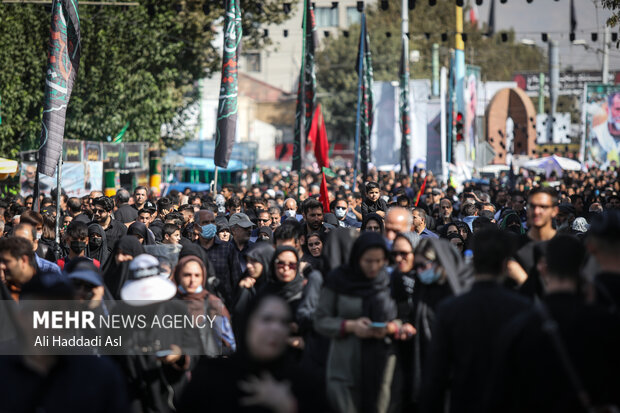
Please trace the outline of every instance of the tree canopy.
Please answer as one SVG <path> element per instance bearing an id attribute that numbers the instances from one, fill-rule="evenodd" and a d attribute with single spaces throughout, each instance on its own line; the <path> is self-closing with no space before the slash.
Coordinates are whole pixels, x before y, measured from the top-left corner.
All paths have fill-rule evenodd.
<path id="1" fill-rule="evenodd" d="M 179 130 L 184 131 L 182 112 L 198 99 L 197 81 L 220 71 L 221 57 L 215 43 L 217 34 L 214 27 L 223 17 L 223 3 L 209 0 L 178 0 L 174 1 L 139 0 L 139 6 L 79 6 L 82 43 L 80 66 L 68 109 L 65 135 L 67 139 L 105 140 L 119 132 L 128 121 L 131 125 L 123 137 L 124 141 L 162 142 L 172 146 L 179 138 Z M 0 80 L 1 113 L 0 138 L 0 155 L 14 157 L 19 150 L 38 149 L 50 22 L 50 7 L 42 4 L 1 3 L 0 8 Z M 280 23 L 286 19 L 283 4 L 286 0 L 271 0 L 267 6 L 253 1 L 241 0 L 245 46 L 257 50 L 270 42 L 262 35 L 261 24 Z M 162 132 L 162 124 L 173 124 Z"/>
<path id="2" fill-rule="evenodd" d="M 358 25 L 351 27 L 347 36 L 327 37 L 317 57 L 317 79 L 320 100 L 324 109 L 325 120 L 335 139 L 344 140 L 353 138 L 356 102 L 357 74 L 355 67 L 360 29 Z M 484 36 L 488 28 L 479 29 L 466 21 L 464 31 L 467 35 L 466 48 L 466 63 L 480 66 L 483 80 L 510 80 L 516 70 L 539 70 L 545 62 L 545 57 L 540 49 L 515 42 L 514 32 L 504 32 L 507 41 L 502 41 L 502 32 L 490 37 Z M 418 62 L 410 64 L 411 78 L 431 78 L 431 63 L 432 43 L 440 44 L 440 65 L 449 66 L 450 48 L 454 46 L 454 35 L 456 18 L 454 0 L 439 0 L 435 6 L 429 6 L 427 2 L 417 2 L 415 9 L 409 11 L 409 50 L 419 50 L 420 58 Z M 367 8 L 367 24 L 370 40 L 375 81 L 398 81 L 401 40 L 400 1 L 390 1 L 388 10 L 380 10 L 379 6 Z M 441 33 L 448 33 L 448 42 L 442 42 Z"/>

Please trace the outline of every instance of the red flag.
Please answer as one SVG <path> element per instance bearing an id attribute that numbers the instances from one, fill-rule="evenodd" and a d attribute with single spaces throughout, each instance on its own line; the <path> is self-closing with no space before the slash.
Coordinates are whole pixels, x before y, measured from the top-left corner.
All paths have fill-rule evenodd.
<path id="1" fill-rule="evenodd" d="M 329 203 L 329 196 L 326 178 L 324 173 L 322 173 L 322 181 L 320 191 L 320 201 L 323 205 L 323 212 L 326 213 L 330 212 Z"/>
<path id="2" fill-rule="evenodd" d="M 419 191 L 416 198 L 415 206 L 417 207 L 421 196 L 422 194 L 425 190 L 427 179 L 428 175 L 426 175 Z"/>
<path id="3" fill-rule="evenodd" d="M 320 104 L 318 104 L 315 110 L 308 136 L 309 140 L 313 142 L 315 155 L 318 164 L 320 169 L 324 167 L 329 168 L 329 164 L 328 151 L 329 149 L 324 119 L 322 113 Z"/>

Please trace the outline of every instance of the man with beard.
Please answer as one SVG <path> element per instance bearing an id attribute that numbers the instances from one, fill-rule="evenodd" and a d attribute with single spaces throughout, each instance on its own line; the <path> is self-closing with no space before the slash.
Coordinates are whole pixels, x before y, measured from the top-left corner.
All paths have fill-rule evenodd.
<path id="1" fill-rule="evenodd" d="M 93 219 L 104 229 L 109 252 L 113 251 L 116 244 L 120 238 L 127 234 L 127 227 L 122 222 L 112 218 L 112 212 L 114 205 L 113 200 L 105 195 L 94 200 L 93 205 Z"/>
<path id="2" fill-rule="evenodd" d="M 137 186 L 134 190 L 133 199 L 134 197 L 134 203 L 132 207 L 139 211 L 144 207 L 146 202 L 147 202 L 147 189 L 143 186 Z"/>
<path id="3" fill-rule="evenodd" d="M 508 273 L 521 287 L 521 291 L 525 294 L 531 296 L 542 294 L 542 286 L 536 266 L 537 256 L 536 250 L 545 251 L 546 242 L 555 237 L 557 232 L 553 227 L 553 219 L 558 215 L 558 193 L 551 187 L 538 187 L 529 192 L 527 209 L 528 225 L 529 231 L 519 238 L 520 247 L 515 256 L 515 260 L 510 261 L 508 267 Z"/>
<path id="4" fill-rule="evenodd" d="M 14 300 L 18 301 L 21 295 L 22 286 L 28 282 L 40 272 L 36 264 L 33 246 L 27 239 L 19 237 L 4 237 L 0 239 L 0 281 L 5 284 Z"/>
<path id="5" fill-rule="evenodd" d="M 232 244 L 237 254 L 237 256 L 240 266 L 241 273 L 245 272 L 246 268 L 245 254 L 250 244 L 250 240 L 253 224 L 245 213 L 236 213 L 231 216 L 229 221 L 232 237 L 233 237 Z"/>
<path id="6" fill-rule="evenodd" d="M 608 100 L 608 112 L 607 121 L 593 128 L 591 133 L 592 137 L 592 148 L 595 158 L 600 161 L 606 163 L 613 161 L 620 161 L 619 157 L 620 145 L 620 92 L 616 92 L 609 95 Z"/>
<path id="7" fill-rule="evenodd" d="M 308 235 L 316 232 L 325 233 L 335 228 L 332 224 L 324 223 L 323 204 L 314 198 L 310 198 L 302 204 L 303 220 L 303 236 L 302 243 L 304 246 Z"/>

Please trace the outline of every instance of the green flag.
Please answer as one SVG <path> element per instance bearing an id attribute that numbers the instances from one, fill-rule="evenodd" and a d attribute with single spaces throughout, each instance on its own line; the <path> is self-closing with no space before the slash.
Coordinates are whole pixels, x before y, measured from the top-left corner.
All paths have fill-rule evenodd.
<path id="1" fill-rule="evenodd" d="M 113 141 L 115 143 L 121 143 L 124 135 L 130 125 L 130 122 L 127 122 L 120 132 L 117 134 Z"/>
<path id="2" fill-rule="evenodd" d="M 322 171 L 325 175 L 334 178 L 332 177 L 337 177 L 337 174 L 333 172 L 330 168 L 324 167 L 322 167 Z"/>
<path id="3" fill-rule="evenodd" d="M 292 162 L 292 170 L 299 171 L 302 167 L 311 122 L 313 118 L 316 104 L 316 82 L 315 59 L 315 50 L 318 46 L 318 35 L 316 29 L 315 15 L 312 0 L 304 0 L 304 6 L 303 23 L 302 28 L 304 35 L 302 46 L 302 65 L 300 69 L 299 83 L 297 92 L 296 113 L 294 131 L 294 140 Z"/>

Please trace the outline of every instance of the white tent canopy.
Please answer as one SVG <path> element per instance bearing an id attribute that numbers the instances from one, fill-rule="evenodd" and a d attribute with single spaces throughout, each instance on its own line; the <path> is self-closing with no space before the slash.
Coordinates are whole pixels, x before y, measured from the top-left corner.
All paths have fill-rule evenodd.
<path id="1" fill-rule="evenodd" d="M 562 157 L 553 154 L 552 156 L 539 158 L 528 161 L 521 165 L 521 167 L 538 171 L 544 171 L 547 177 L 551 175 L 552 172 L 556 172 L 557 176 L 562 176 L 565 171 L 578 171 L 585 170 L 585 167 L 578 161 Z"/>

